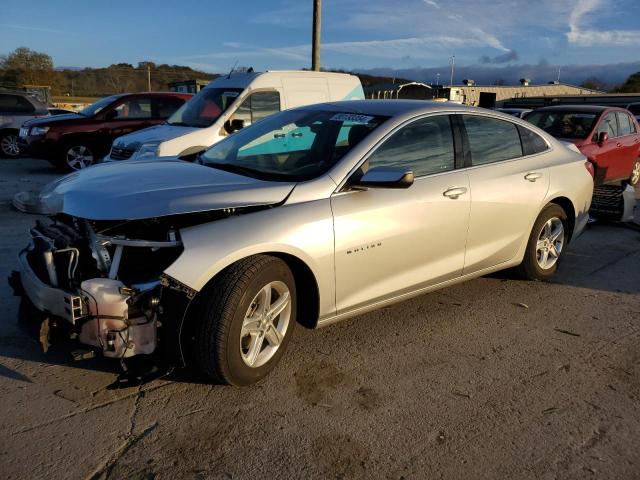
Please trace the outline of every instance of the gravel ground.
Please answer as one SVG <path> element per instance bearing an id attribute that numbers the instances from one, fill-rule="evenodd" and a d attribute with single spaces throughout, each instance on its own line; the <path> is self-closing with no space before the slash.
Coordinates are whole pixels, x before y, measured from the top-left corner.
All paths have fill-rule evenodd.
<path id="1" fill-rule="evenodd" d="M 640 232 L 611 225 L 594 225 L 570 247 L 556 279 L 550 283 L 523 282 L 496 274 L 427 295 L 320 330 L 310 331 L 299 327 L 280 366 L 263 383 L 247 388 L 212 386 L 200 377 L 184 372 L 125 389 L 109 389 L 120 369 L 117 364 L 101 359 L 73 362 L 64 348 L 44 353 L 26 327 L 17 324 L 18 301 L 4 281 L 0 287 L 0 477 L 11 479 L 36 478 L 390 478 L 521 478 L 640 478 Z M 16 265 L 15 254 L 26 244 L 34 217 L 14 211 L 9 202 L 15 191 L 35 190 L 58 175 L 45 161 L 25 160 L 0 162 L 0 273 L 4 279 Z"/>

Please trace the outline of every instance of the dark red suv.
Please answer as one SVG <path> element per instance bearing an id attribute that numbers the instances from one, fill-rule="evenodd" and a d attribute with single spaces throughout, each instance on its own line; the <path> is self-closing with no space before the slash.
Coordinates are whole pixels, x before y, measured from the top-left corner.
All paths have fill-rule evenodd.
<path id="1" fill-rule="evenodd" d="M 628 110 L 620 108 L 588 105 L 580 106 L 559 105 L 538 109 L 528 114 L 525 119 L 559 139 L 573 142 L 587 158 L 594 164 L 596 185 L 609 184 L 619 182 L 627 182 L 635 187 L 640 181 L 640 126 L 634 116 Z"/>
<path id="2" fill-rule="evenodd" d="M 24 123 L 20 130 L 19 139 L 20 149 L 23 155 L 38 158 L 45 158 L 64 170 L 77 170 L 94 164 L 109 152 L 114 139 L 131 132 L 162 123 L 176 110 L 191 98 L 192 94 L 176 93 L 151 93 L 144 93 L 113 95 L 99 100 L 76 114 L 60 115 L 31 120 Z"/>

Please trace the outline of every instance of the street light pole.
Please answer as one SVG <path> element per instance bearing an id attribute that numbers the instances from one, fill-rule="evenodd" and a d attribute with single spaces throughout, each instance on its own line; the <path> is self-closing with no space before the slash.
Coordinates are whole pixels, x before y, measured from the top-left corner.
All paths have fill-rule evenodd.
<path id="1" fill-rule="evenodd" d="M 314 0 L 313 9 L 313 21 L 312 44 L 312 70 L 316 71 L 320 71 L 320 42 L 321 20 L 321 0 Z"/>
<path id="2" fill-rule="evenodd" d="M 448 86 L 452 87 L 453 85 L 454 70 L 455 64 L 455 55 L 452 55 L 451 60 L 451 70 L 450 81 L 450 85 Z"/>
<path id="3" fill-rule="evenodd" d="M 148 91 L 151 92 L 151 78 L 150 67 L 151 66 L 147 65 L 147 69 L 148 85 Z"/>

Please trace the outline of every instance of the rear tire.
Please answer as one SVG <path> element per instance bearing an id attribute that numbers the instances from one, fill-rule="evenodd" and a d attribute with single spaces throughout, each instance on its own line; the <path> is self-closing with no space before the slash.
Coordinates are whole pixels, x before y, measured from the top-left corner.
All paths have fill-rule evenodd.
<path id="1" fill-rule="evenodd" d="M 633 187 L 635 188 L 640 182 L 640 159 L 637 159 L 634 164 L 632 168 L 632 173 L 629 179 L 629 184 Z"/>
<path id="2" fill-rule="evenodd" d="M 196 328 L 195 349 L 197 363 L 203 372 L 217 382 L 241 386 L 256 383 L 267 375 L 276 365 L 282 356 L 292 336 L 296 320 L 296 288 L 293 275 L 286 263 L 274 256 L 258 255 L 240 261 L 227 269 L 200 293 L 203 297 L 198 316 L 199 324 Z"/>
<path id="3" fill-rule="evenodd" d="M 565 211 L 559 206 L 555 204 L 550 204 L 543 209 L 535 222 L 528 241 L 523 261 L 516 269 L 517 273 L 525 279 L 540 281 L 548 280 L 556 273 L 559 263 L 568 243 L 567 217 Z"/>
<path id="4" fill-rule="evenodd" d="M 18 133 L 16 132 L 8 131 L 0 134 L 0 154 L 2 157 L 14 159 L 20 157 L 20 150 L 18 144 Z"/>

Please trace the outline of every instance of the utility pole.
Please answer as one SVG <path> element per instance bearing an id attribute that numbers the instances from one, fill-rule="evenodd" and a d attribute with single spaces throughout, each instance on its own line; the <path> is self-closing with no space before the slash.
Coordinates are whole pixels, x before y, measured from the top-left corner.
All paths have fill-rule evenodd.
<path id="1" fill-rule="evenodd" d="M 455 55 L 452 55 L 451 60 L 451 69 L 450 82 L 449 86 L 452 87 L 453 85 L 454 70 L 455 64 Z"/>
<path id="2" fill-rule="evenodd" d="M 320 71 L 320 43 L 321 21 L 321 0 L 314 0 L 313 9 L 313 21 L 312 44 L 312 70 L 316 71 Z"/>
<path id="3" fill-rule="evenodd" d="M 151 80 L 150 65 L 147 65 L 147 69 L 148 85 L 148 91 L 151 92 Z"/>

